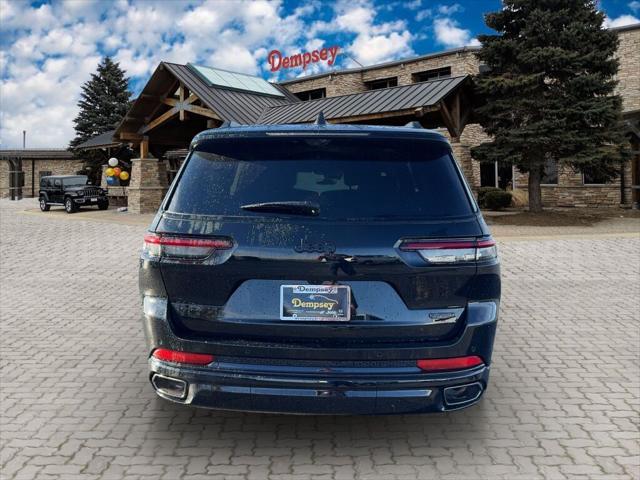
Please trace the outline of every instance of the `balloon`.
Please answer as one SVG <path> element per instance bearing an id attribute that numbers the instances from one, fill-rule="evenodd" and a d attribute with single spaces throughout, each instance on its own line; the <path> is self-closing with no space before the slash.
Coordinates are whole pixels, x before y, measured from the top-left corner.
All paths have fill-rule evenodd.
<path id="1" fill-rule="evenodd" d="M 107 177 L 107 184 L 110 185 L 115 185 L 117 180 L 115 177 L 111 176 Z"/>
<path id="2" fill-rule="evenodd" d="M 119 167 L 117 167 L 113 169 L 114 171 L 114 176 L 118 177 L 122 171 Z"/>
<path id="3" fill-rule="evenodd" d="M 128 180 L 129 178 L 129 173 L 125 171 L 123 171 L 119 174 L 119 178 L 124 181 Z"/>
<path id="4" fill-rule="evenodd" d="M 108 163 L 110 167 L 114 167 L 118 165 L 118 159 L 114 157 L 113 157 L 108 160 Z"/>
<path id="5" fill-rule="evenodd" d="M 115 173 L 113 168 L 107 168 L 105 172 L 105 173 L 107 177 L 111 177 L 114 176 L 114 172 Z"/>

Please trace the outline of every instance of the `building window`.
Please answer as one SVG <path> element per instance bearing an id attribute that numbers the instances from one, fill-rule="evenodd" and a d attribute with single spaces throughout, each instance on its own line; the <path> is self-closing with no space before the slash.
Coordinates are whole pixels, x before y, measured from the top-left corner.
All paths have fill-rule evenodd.
<path id="1" fill-rule="evenodd" d="M 368 90 L 373 90 L 394 87 L 398 85 L 398 81 L 397 77 L 391 77 L 387 78 L 381 79 L 365 82 L 365 86 L 366 86 Z"/>
<path id="2" fill-rule="evenodd" d="M 544 168 L 541 180 L 541 184 L 548 185 L 558 185 L 558 167 L 557 163 L 555 159 L 548 158 L 545 162 Z"/>
<path id="3" fill-rule="evenodd" d="M 419 72 L 412 74 L 412 78 L 414 83 L 424 82 L 427 81 L 434 80 L 451 77 L 451 66 Z"/>
<path id="4" fill-rule="evenodd" d="M 45 177 L 46 176 L 50 176 L 52 175 L 52 171 L 39 171 L 39 178 Z"/>
<path id="5" fill-rule="evenodd" d="M 592 167 L 582 167 L 583 179 L 583 185 L 600 185 L 610 183 L 609 178 L 596 168 Z"/>
<path id="6" fill-rule="evenodd" d="M 294 94 L 301 100 L 306 101 L 324 98 L 326 97 L 326 88 L 319 88 L 321 89 L 316 89 L 299 92 Z"/>

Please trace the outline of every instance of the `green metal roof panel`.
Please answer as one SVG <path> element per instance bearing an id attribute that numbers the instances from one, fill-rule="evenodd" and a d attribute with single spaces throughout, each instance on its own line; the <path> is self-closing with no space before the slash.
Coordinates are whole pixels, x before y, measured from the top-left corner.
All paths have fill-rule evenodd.
<path id="1" fill-rule="evenodd" d="M 280 97 L 285 97 L 278 89 L 262 78 L 241 73 L 233 72 L 201 65 L 188 64 L 188 67 L 193 70 L 204 79 L 208 82 L 209 86 L 215 86 L 249 92 Z"/>

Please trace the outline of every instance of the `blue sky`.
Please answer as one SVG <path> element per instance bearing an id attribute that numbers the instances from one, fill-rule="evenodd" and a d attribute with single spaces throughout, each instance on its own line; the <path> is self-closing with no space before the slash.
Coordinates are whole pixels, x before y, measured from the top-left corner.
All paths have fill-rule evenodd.
<path id="1" fill-rule="evenodd" d="M 500 9 L 500 0 L 341 0 L 331 1 L 253 0 L 80 0 L 36 1 L 0 0 L 0 148 L 21 147 L 22 130 L 28 130 L 28 147 L 65 147 L 73 136 L 73 124 L 81 85 L 89 78 L 103 55 L 115 57 L 131 78 L 130 88 L 137 94 L 160 61 L 193 62 L 262 76 L 270 80 L 280 80 L 292 75 L 306 75 L 326 70 L 326 64 L 318 63 L 306 69 L 271 74 L 266 58 L 269 51 L 276 47 L 285 55 L 339 44 L 343 53 L 332 68 L 347 68 L 359 64 L 368 65 L 477 43 L 476 36 L 489 31 L 483 23 L 483 13 Z M 640 21 L 640 0 L 600 0 L 597 6 L 607 14 L 607 26 L 622 26 Z"/>

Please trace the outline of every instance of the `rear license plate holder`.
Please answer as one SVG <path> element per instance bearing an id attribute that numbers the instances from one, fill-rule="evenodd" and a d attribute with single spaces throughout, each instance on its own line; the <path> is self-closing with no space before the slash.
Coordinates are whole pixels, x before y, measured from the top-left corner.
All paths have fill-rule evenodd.
<path id="1" fill-rule="evenodd" d="M 349 285 L 280 285 L 280 319 L 284 321 L 315 321 L 344 322 L 350 320 L 351 293 Z"/>

